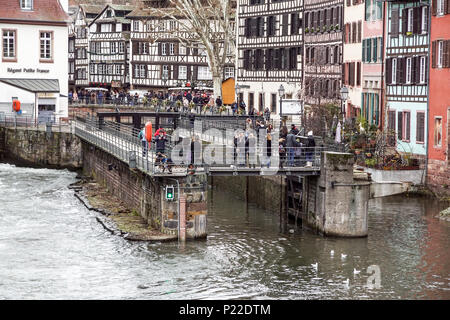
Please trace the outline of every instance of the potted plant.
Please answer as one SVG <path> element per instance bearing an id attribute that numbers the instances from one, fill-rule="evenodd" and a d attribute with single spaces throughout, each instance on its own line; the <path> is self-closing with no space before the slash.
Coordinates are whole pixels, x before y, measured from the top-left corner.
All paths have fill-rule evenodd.
<path id="1" fill-rule="evenodd" d="M 305 28 L 305 33 L 308 33 L 309 32 L 309 28 Z"/>

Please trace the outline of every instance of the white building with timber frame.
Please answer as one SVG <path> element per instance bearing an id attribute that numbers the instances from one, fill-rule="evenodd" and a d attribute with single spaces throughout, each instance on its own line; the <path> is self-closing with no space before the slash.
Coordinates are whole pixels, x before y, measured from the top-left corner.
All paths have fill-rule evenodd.
<path id="1" fill-rule="evenodd" d="M 266 107 L 274 114 L 279 114 L 280 110 L 278 90 L 281 84 L 285 89 L 285 98 L 291 98 L 296 99 L 302 85 L 303 59 L 303 0 L 239 0 L 238 4 L 237 79 L 237 85 L 248 85 L 249 88 L 240 93 L 239 101 L 245 101 L 248 112 L 252 108 L 257 111 L 264 111 Z"/>

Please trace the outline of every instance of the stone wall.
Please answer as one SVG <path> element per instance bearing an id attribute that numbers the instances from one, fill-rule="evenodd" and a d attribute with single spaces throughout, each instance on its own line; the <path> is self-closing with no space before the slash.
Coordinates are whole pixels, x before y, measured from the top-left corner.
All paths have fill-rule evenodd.
<path id="1" fill-rule="evenodd" d="M 130 169 L 128 165 L 102 150 L 83 141 L 82 145 L 83 163 L 83 174 L 90 176 L 107 188 L 109 192 L 123 201 L 128 208 L 135 211 L 153 228 L 168 234 L 177 234 L 178 226 L 178 201 L 165 201 L 165 186 L 173 185 L 177 193 L 177 182 L 167 177 L 158 177 L 150 176 L 136 169 Z M 207 210 L 206 193 L 202 186 L 206 178 L 201 175 L 196 176 L 176 177 L 180 185 L 181 192 L 186 196 L 187 202 L 186 219 L 187 223 L 186 232 L 188 238 L 198 238 L 206 236 L 206 218 Z"/>
<path id="2" fill-rule="evenodd" d="M 82 167 L 81 148 L 81 142 L 76 136 L 69 132 L 51 132 L 51 134 L 39 130 L 26 128 L 8 128 L 0 127 L 0 150 L 3 154 L 3 160 L 20 165 L 35 167 L 59 168 L 78 169 Z"/>
<path id="3" fill-rule="evenodd" d="M 435 193 L 440 197 L 450 197 L 450 167 L 447 161 L 438 160 L 432 159 L 428 159 L 428 168 L 426 182 L 427 186 Z"/>
<path id="4" fill-rule="evenodd" d="M 214 177 L 210 177 L 209 183 L 215 188 L 220 191 L 226 192 L 244 201 L 255 204 L 259 207 L 272 213 L 279 214 L 286 211 L 286 178 L 282 176 L 216 176 Z"/>

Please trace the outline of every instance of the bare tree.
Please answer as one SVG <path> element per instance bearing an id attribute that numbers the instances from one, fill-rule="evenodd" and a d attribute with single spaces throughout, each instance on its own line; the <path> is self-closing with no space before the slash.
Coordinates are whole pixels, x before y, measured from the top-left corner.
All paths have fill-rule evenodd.
<path id="1" fill-rule="evenodd" d="M 167 0 L 168 6 L 173 10 L 168 10 L 165 8 L 154 9 L 160 11 L 162 17 L 177 21 L 179 32 L 173 34 L 180 42 L 189 47 L 198 46 L 205 50 L 208 59 L 208 63 L 213 78 L 214 96 L 222 96 L 222 83 L 224 76 L 224 68 L 227 63 L 234 63 L 234 56 L 236 49 L 235 21 L 236 5 L 236 0 Z M 181 35 L 190 34 L 189 40 Z"/>

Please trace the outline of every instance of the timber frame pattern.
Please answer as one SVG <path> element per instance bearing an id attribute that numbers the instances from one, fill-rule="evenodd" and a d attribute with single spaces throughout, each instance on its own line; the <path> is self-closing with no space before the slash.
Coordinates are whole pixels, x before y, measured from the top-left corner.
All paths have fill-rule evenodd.
<path id="1" fill-rule="evenodd" d="M 305 56 L 305 67 L 304 94 L 306 103 L 318 105 L 326 103 L 334 103 L 339 97 L 339 91 L 342 85 L 343 67 L 342 69 L 343 55 L 343 0 L 305 0 L 304 8 Z"/>
<path id="2" fill-rule="evenodd" d="M 302 83 L 303 45 L 302 21 L 303 17 L 303 0 L 239 0 L 238 41 L 238 73 L 240 81 L 265 82 L 272 82 L 281 81 Z"/>

